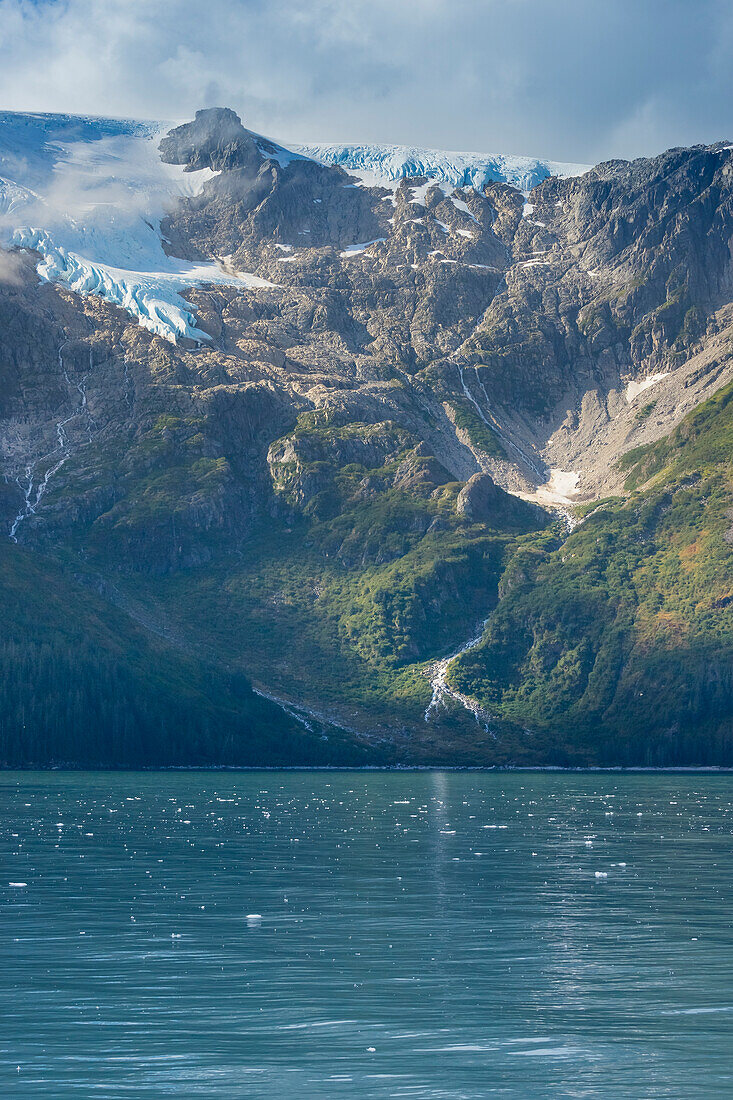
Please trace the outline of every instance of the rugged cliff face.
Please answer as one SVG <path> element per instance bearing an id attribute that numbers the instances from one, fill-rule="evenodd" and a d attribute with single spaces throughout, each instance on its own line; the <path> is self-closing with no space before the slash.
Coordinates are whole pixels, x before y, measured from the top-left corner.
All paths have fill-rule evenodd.
<path id="1" fill-rule="evenodd" d="M 169 262 L 195 265 L 182 307 L 147 276 L 77 259 L 105 275 L 83 287 L 63 273 L 38 283 L 54 241 L 4 252 L 0 274 L 0 520 L 9 538 L 138 623 L 207 668 L 237 671 L 282 703 L 302 708 L 294 719 L 337 759 L 344 744 L 371 760 L 498 761 L 698 762 L 730 756 L 731 651 L 730 561 L 723 520 L 731 503 L 725 410 L 715 395 L 733 379 L 731 280 L 733 153 L 725 144 L 672 151 L 650 160 L 603 164 L 576 178 L 545 178 L 527 196 L 501 180 L 458 189 L 441 178 L 370 179 L 289 152 L 248 131 L 231 110 L 204 111 L 160 140 L 160 165 L 199 183 L 181 188 L 159 224 Z M 635 684 L 664 649 L 669 690 L 713 648 L 716 653 L 716 690 L 696 681 L 702 705 L 643 719 L 648 745 L 625 744 L 623 730 Z M 673 614 L 653 573 L 670 542 L 682 552 L 703 525 L 712 557 L 689 552 L 683 574 L 710 590 L 710 614 L 691 597 L 673 611 L 677 633 L 649 629 L 649 617 Z M 684 449 L 697 408 L 715 410 L 698 429 L 698 459 L 673 468 L 647 458 L 668 434 Z M 440 675 L 439 659 L 460 649 L 486 619 L 486 639 Z M 15 223 L 7 244 L 38 241 Z M 129 299 L 116 286 L 148 288 Z M 589 569 L 605 578 L 589 592 Z M 274 731 L 271 758 L 283 759 Z"/>

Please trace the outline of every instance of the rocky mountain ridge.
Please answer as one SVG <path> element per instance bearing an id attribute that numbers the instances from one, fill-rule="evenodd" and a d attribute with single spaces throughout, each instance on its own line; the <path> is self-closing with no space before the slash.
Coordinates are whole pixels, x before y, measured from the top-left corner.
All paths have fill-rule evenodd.
<path id="1" fill-rule="evenodd" d="M 505 182 L 485 178 L 474 188 L 420 175 L 381 182 L 286 151 L 247 130 L 233 112 L 215 108 L 160 137 L 160 171 L 198 180 L 160 210 L 159 233 L 185 302 L 145 297 L 152 324 L 97 283 L 75 285 L 20 226 L 15 207 L 0 270 L 0 438 L 4 483 L 0 488 L 0 517 L 9 537 L 27 550 L 52 556 L 84 586 L 111 593 L 121 608 L 145 604 L 150 621 L 165 622 L 172 638 L 193 637 L 202 661 L 232 662 L 267 693 L 329 718 L 380 759 L 482 760 L 524 758 L 511 725 L 523 722 L 520 705 L 502 717 L 500 696 L 487 694 L 480 710 L 508 729 L 500 751 L 492 724 L 447 702 L 423 717 L 431 695 L 430 664 L 460 647 L 506 598 L 522 554 L 560 552 L 567 532 L 610 495 L 628 498 L 625 458 L 665 438 L 733 378 L 731 147 L 722 142 L 631 162 L 609 162 L 576 177 L 542 179 L 527 196 Z M 174 343 L 155 329 L 178 309 L 184 320 Z M 475 665 L 457 695 L 486 693 Z M 565 642 L 542 658 L 563 669 Z M 98 158 L 94 139 L 70 160 Z M 724 600 L 728 574 L 715 580 Z M 199 273 L 184 292 L 185 273 Z"/>

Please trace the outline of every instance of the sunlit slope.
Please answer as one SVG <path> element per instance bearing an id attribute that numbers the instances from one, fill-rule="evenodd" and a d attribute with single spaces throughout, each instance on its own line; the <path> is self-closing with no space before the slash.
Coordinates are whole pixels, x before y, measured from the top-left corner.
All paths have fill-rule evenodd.
<path id="1" fill-rule="evenodd" d="M 555 763 L 733 764 L 733 386 L 728 385 L 691 414 L 665 439 L 627 454 L 623 460 L 628 494 L 592 509 L 580 527 L 559 547 L 548 545 L 546 539 L 518 552 L 501 581 L 501 598 L 481 646 L 460 658 L 452 668 L 452 681 L 499 716 L 539 731 L 529 742 Z"/>

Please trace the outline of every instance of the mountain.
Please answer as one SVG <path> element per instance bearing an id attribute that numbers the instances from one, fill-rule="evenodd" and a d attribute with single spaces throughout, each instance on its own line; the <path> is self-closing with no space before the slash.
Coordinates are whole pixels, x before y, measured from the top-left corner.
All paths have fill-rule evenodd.
<path id="1" fill-rule="evenodd" d="M 196 196 L 218 170 L 207 164 L 178 166 L 161 159 L 157 147 L 170 127 L 169 123 L 55 115 L 26 115 L 0 111 L 0 242 L 6 247 L 31 248 L 41 254 L 40 277 L 65 284 L 80 294 L 94 293 L 130 311 L 147 329 L 170 340 L 183 336 L 206 340 L 180 291 L 193 285 L 222 284 L 264 286 L 272 284 L 238 271 L 235 276 L 221 262 L 183 263 L 167 253 L 159 223 L 180 198 Z M 409 176 L 424 176 L 444 185 L 482 186 L 491 179 L 529 188 L 551 174 L 578 174 L 584 166 L 555 165 L 524 157 L 488 156 L 372 146 L 308 146 L 288 150 L 253 134 L 250 166 L 254 170 L 267 154 L 285 168 L 291 161 L 306 158 L 360 172 L 388 184 Z"/>
<path id="2" fill-rule="evenodd" d="M 369 146 L 282 146 L 245 128 L 235 113 L 220 107 L 179 125 L 50 116 L 0 114 L 0 520 L 8 536 L 4 568 L 14 593 L 5 624 L 36 687 L 20 689 L 8 651 L 1 758 L 13 763 L 172 763 L 189 762 L 733 764 L 733 671 L 729 395 L 733 383 L 732 148 L 723 142 L 589 168 L 520 158 Z M 71 750 L 61 682 L 75 680 L 77 664 L 92 733 Z M 73 645 L 58 606 L 47 622 L 38 592 L 47 586 L 74 612 Z M 112 753 L 103 750 L 116 698 L 128 732 Z M 90 646 L 107 668 L 120 663 L 124 692 L 105 673 L 95 697 Z M 162 708 L 184 732 L 175 744 L 157 731 Z M 66 653 L 56 672 L 46 671 L 45 652 Z M 17 716 L 26 705 L 35 718 L 22 733 Z M 101 607 L 115 625 L 100 632 Z"/>

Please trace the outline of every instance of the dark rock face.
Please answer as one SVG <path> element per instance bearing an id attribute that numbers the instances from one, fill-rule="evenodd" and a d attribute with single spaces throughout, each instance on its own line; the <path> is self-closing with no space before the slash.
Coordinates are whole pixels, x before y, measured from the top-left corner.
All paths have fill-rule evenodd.
<path id="1" fill-rule="evenodd" d="M 174 129 L 160 144 L 165 160 L 218 172 L 197 198 L 185 201 L 163 223 L 172 253 L 192 259 L 224 257 L 233 270 L 257 273 L 275 285 L 270 290 L 198 289 L 190 293 L 202 326 L 212 337 L 212 346 L 195 355 L 185 348 L 154 350 L 175 386 L 176 403 L 221 386 L 222 397 L 208 404 L 216 423 L 243 384 L 266 383 L 293 420 L 304 408 L 326 409 L 343 423 L 392 421 L 424 445 L 447 476 L 461 481 L 482 469 L 503 487 L 533 489 L 526 480 L 550 465 L 572 470 L 607 432 L 612 455 L 656 433 L 672 422 L 725 370 L 717 353 L 694 368 L 644 424 L 634 419 L 635 410 L 620 397 L 627 378 L 675 372 L 705 350 L 711 331 L 723 334 L 728 321 L 715 315 L 733 294 L 730 242 L 733 236 L 731 151 L 723 145 L 671 151 L 650 160 L 604 164 L 578 179 L 548 179 L 533 190 L 529 209 L 518 192 L 503 184 L 489 184 L 481 194 L 464 188 L 449 194 L 425 180 L 406 180 L 393 189 L 359 186 L 339 168 L 326 168 L 298 157 L 284 164 L 225 107 L 198 112 L 194 121 Z M 58 335 L 20 331 L 25 290 L 6 288 L 12 314 L 5 328 L 3 410 L 9 419 L 29 408 L 28 374 L 42 349 L 47 382 L 40 404 L 60 408 L 67 395 L 55 362 Z M 443 475 L 416 462 L 399 478 L 421 493 Z M 459 403 L 478 429 L 458 431 L 445 409 Z M 105 382 L 95 394 L 96 377 L 89 376 L 89 394 L 96 407 L 109 406 Z M 106 312 L 85 305 L 85 333 Z M 599 456 L 594 476 L 600 483 L 611 464 Z M 147 337 L 134 334 L 142 356 Z M 582 450 L 566 459 L 576 437 Z M 500 441 L 493 449 L 487 442 L 487 430 Z"/>
<path id="2" fill-rule="evenodd" d="M 226 170 L 166 222 L 165 230 L 181 255 L 229 255 L 240 270 L 254 270 L 296 292 L 308 286 L 310 312 L 328 342 L 344 339 L 374 361 L 395 362 L 410 373 L 439 364 L 444 357 L 478 372 L 472 396 L 484 407 L 486 388 L 491 411 L 502 410 L 510 422 L 520 409 L 540 424 L 542 436 L 557 430 L 571 407 L 580 408 L 585 393 L 619 387 L 622 376 L 673 370 L 701 346 L 709 316 L 729 299 L 732 276 L 728 243 L 733 233 L 730 151 L 721 146 L 672 151 L 649 161 L 605 164 L 578 179 L 544 181 L 532 192 L 532 212 L 523 216 L 522 196 L 506 185 L 489 184 L 482 195 L 465 189 L 449 197 L 426 181 L 405 181 L 393 192 L 353 185 L 343 172 L 297 159 L 284 166 L 266 158 L 255 178 Z M 420 202 L 414 201 L 417 186 L 424 190 Z M 350 335 L 361 330 L 357 348 Z"/>
<path id="3" fill-rule="evenodd" d="M 238 115 L 228 108 L 212 108 L 198 111 L 194 121 L 175 128 L 162 140 L 159 147 L 162 159 L 167 163 L 184 165 L 191 171 L 209 168 L 215 171 L 245 170 L 253 174 L 257 172 L 263 160 L 251 133 L 244 128 Z"/>
<path id="4" fill-rule="evenodd" d="M 393 486 L 417 495 L 430 494 L 453 479 L 443 465 L 431 454 L 426 444 L 422 441 L 406 455 L 399 465 L 394 475 Z"/>
<path id="5" fill-rule="evenodd" d="M 671 424 L 725 373 L 725 319 L 715 314 L 733 294 L 730 244 L 733 234 L 731 151 L 722 145 L 672 151 L 650 160 L 604 164 L 578 179 L 547 179 L 531 193 L 531 211 L 512 187 L 490 183 L 481 194 L 464 188 L 449 195 L 426 180 L 405 180 L 395 189 L 359 187 L 343 171 L 299 158 L 280 164 L 229 109 L 216 107 L 175 129 L 160 144 L 165 160 L 219 172 L 198 198 L 184 202 L 163 224 L 173 253 L 191 258 L 225 257 L 234 270 L 254 272 L 275 284 L 270 290 L 196 289 L 189 295 L 212 345 L 200 351 L 169 347 L 132 328 L 126 314 L 46 288 L 42 293 L 53 308 L 36 309 L 32 273 L 23 286 L 0 288 L 0 310 L 7 319 L 0 371 L 4 384 L 0 400 L 7 424 L 6 502 L 19 494 L 26 454 L 53 452 L 56 411 L 72 414 L 82 376 L 99 439 L 141 430 L 143 409 L 162 415 L 203 415 L 207 442 L 201 459 L 221 458 L 248 482 L 246 510 L 232 484 L 232 507 L 222 504 L 217 525 L 235 531 L 238 517 L 270 509 L 272 490 L 267 449 L 304 410 L 323 410 L 332 424 L 393 424 L 410 440 L 390 483 L 423 498 L 448 480 L 464 481 L 481 470 L 505 488 L 531 490 L 544 467 L 578 468 L 563 456 L 577 437 L 581 462 L 604 432 L 610 433 L 612 455 L 665 430 L 657 412 L 642 423 L 620 395 L 626 378 L 675 371 L 696 355 L 704 355 L 660 407 Z M 381 465 L 390 459 L 369 440 L 342 435 L 338 440 L 315 436 L 297 440 L 297 461 L 308 466 L 308 496 L 319 482 L 313 463 Z M 263 418 L 254 453 L 239 410 L 254 408 L 254 385 L 270 394 L 274 420 Z M 24 539 L 49 525 L 52 495 L 24 526 Z M 58 349 L 66 332 L 75 334 L 65 353 L 71 387 L 59 372 Z M 80 446 L 89 430 L 81 416 L 67 430 Z M 594 477 L 601 483 L 611 465 L 600 453 Z M 711 331 L 718 334 L 722 352 L 705 352 Z M 38 417 L 38 429 L 18 430 L 18 419 Z M 460 505 L 476 508 L 473 487 Z M 62 486 L 70 468 L 66 460 L 56 480 Z M 60 508 L 54 524 L 77 511 Z M 90 347 L 95 370 L 84 370 Z M 447 413 L 462 403 L 463 419 Z"/>
<path id="6" fill-rule="evenodd" d="M 273 257 L 273 243 L 297 249 L 346 248 L 356 241 L 373 240 L 386 234 L 387 210 L 375 208 L 373 193 L 349 185 L 349 178 L 340 168 L 327 168 L 310 161 L 297 159 L 284 166 L 275 160 L 260 157 L 258 164 L 225 171 L 205 185 L 202 196 L 185 202 L 164 223 L 165 234 L 187 255 L 193 247 L 199 255 L 231 255 L 238 265 L 251 267 L 264 252 Z"/>
<path id="7" fill-rule="evenodd" d="M 477 473 L 472 476 L 458 494 L 456 505 L 457 513 L 473 523 L 483 524 L 495 529 L 525 524 L 539 529 L 548 522 L 548 517 L 541 509 L 534 505 L 509 494 L 495 484 L 491 476 L 485 473 Z"/>

